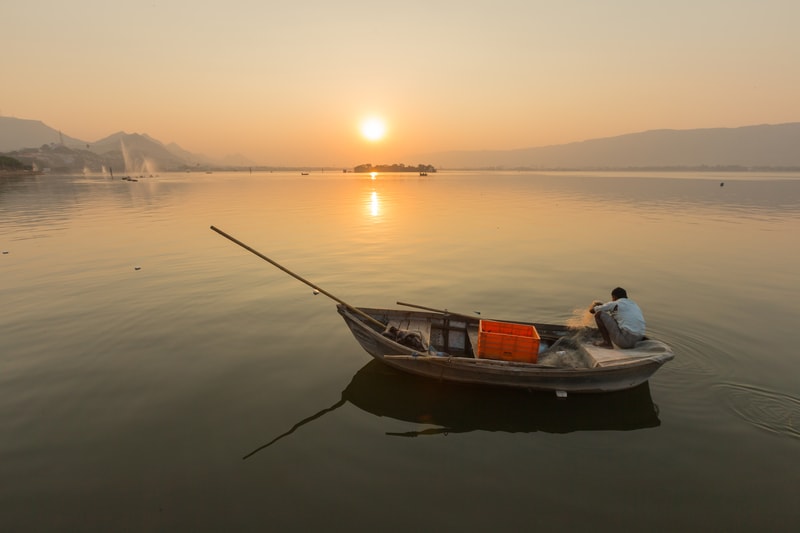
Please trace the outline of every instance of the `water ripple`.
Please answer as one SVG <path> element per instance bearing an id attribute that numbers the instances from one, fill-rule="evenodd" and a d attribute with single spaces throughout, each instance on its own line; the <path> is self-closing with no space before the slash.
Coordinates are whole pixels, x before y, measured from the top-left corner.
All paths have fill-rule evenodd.
<path id="1" fill-rule="evenodd" d="M 736 414 L 749 423 L 758 428 L 777 434 L 800 439 L 800 399 L 774 391 L 758 388 L 751 385 L 737 383 L 725 382 L 714 386 L 723 392 L 727 404 Z"/>
<path id="2" fill-rule="evenodd" d="M 712 344 L 703 339 L 700 334 L 694 334 L 686 328 L 678 337 L 664 336 L 676 355 L 674 360 L 669 363 L 668 367 L 671 372 L 677 374 L 683 382 L 705 381 L 724 372 L 725 368 L 725 355 Z M 659 339 L 663 336 L 654 335 Z"/>

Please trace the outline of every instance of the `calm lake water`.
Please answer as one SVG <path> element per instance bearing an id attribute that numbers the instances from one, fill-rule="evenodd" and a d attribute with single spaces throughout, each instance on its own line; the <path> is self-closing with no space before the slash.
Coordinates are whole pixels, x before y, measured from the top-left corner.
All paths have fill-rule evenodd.
<path id="1" fill-rule="evenodd" d="M 485 172 L 366 176 L 329 172 L 293 173 L 162 174 L 132 182 L 98 176 L 46 176 L 0 180 L 0 522 L 3 530 L 122 531 L 518 531 L 522 530 L 795 531 L 800 521 L 800 388 L 797 327 L 800 314 L 800 174 L 493 173 Z M 676 356 L 644 386 L 626 393 L 557 399 L 551 394 L 452 386 L 399 375 L 374 363 L 355 341 L 329 299 L 209 230 L 213 224 L 352 305 L 392 307 L 399 301 L 495 318 L 557 322 L 574 321 L 593 299 L 608 299 L 611 288 L 622 284 L 645 311 L 649 334 L 672 345 Z"/>

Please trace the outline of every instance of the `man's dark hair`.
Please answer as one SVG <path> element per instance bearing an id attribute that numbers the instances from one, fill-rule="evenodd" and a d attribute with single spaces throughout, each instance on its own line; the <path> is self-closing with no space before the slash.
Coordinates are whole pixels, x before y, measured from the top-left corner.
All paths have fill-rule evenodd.
<path id="1" fill-rule="evenodd" d="M 612 290 L 611 294 L 613 298 L 627 298 L 627 293 L 625 289 L 621 287 L 616 287 L 616 288 Z"/>

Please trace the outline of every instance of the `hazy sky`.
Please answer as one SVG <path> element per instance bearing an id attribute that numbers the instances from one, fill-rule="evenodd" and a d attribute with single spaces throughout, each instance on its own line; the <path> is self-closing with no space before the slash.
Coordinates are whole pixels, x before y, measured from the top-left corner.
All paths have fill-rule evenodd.
<path id="1" fill-rule="evenodd" d="M 4 0 L 2 7 L 0 103 L 1 115 L 40 120 L 66 134 L 92 142 L 117 131 L 146 133 L 166 143 L 175 142 L 187 150 L 217 156 L 238 152 L 261 164 L 352 166 L 363 162 L 417 164 L 414 155 L 442 150 L 509 149 L 548 145 L 661 128 L 727 127 L 800 121 L 800 0 L 583 0 L 456 0 L 389 1 L 331 0 L 172 0 L 113 2 L 106 0 Z M 386 136 L 371 143 L 360 134 L 359 123 L 373 114 L 385 120 Z"/>

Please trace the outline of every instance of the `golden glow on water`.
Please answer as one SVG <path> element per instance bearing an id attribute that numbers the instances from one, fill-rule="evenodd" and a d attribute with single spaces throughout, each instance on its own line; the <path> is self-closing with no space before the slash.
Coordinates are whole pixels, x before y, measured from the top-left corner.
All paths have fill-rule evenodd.
<path id="1" fill-rule="evenodd" d="M 638 464 L 653 464 L 651 517 L 695 475 L 696 463 L 673 453 L 676 440 L 693 446 L 691 457 L 716 450 L 703 478 L 712 480 L 681 501 L 688 523 L 712 507 L 723 509 L 743 495 L 784 523 L 790 523 L 796 477 L 780 466 L 797 454 L 796 431 L 785 426 L 799 414 L 794 346 L 799 288 L 800 180 L 726 179 L 724 189 L 717 180 L 522 173 L 438 173 L 432 180 L 389 174 L 376 181 L 360 176 L 298 178 L 297 173 L 222 173 L 166 175 L 133 183 L 102 178 L 49 176 L 0 183 L 0 253 L 3 339 L 0 410 L 5 446 L 16 460 L 0 462 L 0 478 L 16 480 L 0 486 L 0 501 L 17 501 L 19 524 L 44 506 L 53 516 L 77 505 L 81 516 L 92 514 L 97 500 L 135 518 L 143 509 L 128 498 L 132 478 L 144 489 L 171 495 L 168 510 L 205 508 L 242 498 L 279 500 L 284 507 L 308 497 L 308 486 L 354 494 L 369 484 L 392 496 L 399 482 L 409 493 L 421 487 L 410 471 L 446 470 L 443 483 L 423 494 L 434 515 L 453 479 L 482 495 L 486 506 L 506 509 L 509 494 L 529 495 L 531 480 L 517 475 L 520 469 L 537 473 L 538 486 L 594 503 L 598 492 L 564 479 L 564 467 L 591 447 L 636 460 L 617 461 L 613 498 L 585 508 L 591 519 L 621 498 L 637 499 Z M 673 345 L 677 357 L 650 381 L 663 425 L 632 436 L 621 431 L 593 432 L 574 427 L 569 435 L 550 436 L 525 428 L 457 433 L 459 453 L 453 461 L 451 438 L 411 442 L 389 436 L 417 430 L 420 425 L 356 405 L 342 393 L 369 359 L 336 313 L 331 300 L 209 230 L 212 224 L 352 305 L 394 307 L 397 300 L 494 318 L 591 324 L 585 310 L 593 299 L 606 300 L 612 287 L 622 284 L 643 308 L 650 334 Z M 242 478 L 239 456 L 341 398 L 347 403 L 246 463 L 253 484 L 229 483 Z M 753 457 L 762 482 L 780 489 L 765 495 L 715 482 L 741 470 L 742 454 Z M 379 523 L 395 505 L 377 498 L 365 509 L 359 496 L 351 509 Z M 391 476 L 375 481 L 363 464 L 383 464 L 385 445 L 394 448 Z M 279 464 L 299 465 L 300 475 L 285 477 L 279 487 L 265 482 Z M 539 395 L 531 395 L 524 407 L 520 414 L 550 412 Z M 608 465 L 582 464 L 589 477 L 604 480 Z M 482 489 L 491 475 L 507 489 L 500 495 Z M 422 383 L 412 397 L 424 403 L 426 386 L 439 390 L 441 382 Z M 187 485 L 209 487 L 208 501 L 184 490 Z M 510 452 L 486 464 L 486 445 Z M 459 405 L 458 416 L 469 429 L 476 419 Z M 331 461 L 343 463 L 356 478 L 330 469 Z M 173 459 L 184 449 L 192 449 L 192 461 Z M 161 520 L 160 501 L 152 501 L 153 520 Z M 63 486 L 76 494 L 63 508 Z M 788 409 L 771 414 L 776 399 Z M 96 482 L 75 484 L 89 472 Z"/>
<path id="2" fill-rule="evenodd" d="M 370 195 L 370 203 L 369 201 L 370 209 L 370 213 L 372 217 L 377 217 L 380 213 L 380 203 L 377 191 L 372 191 Z"/>

